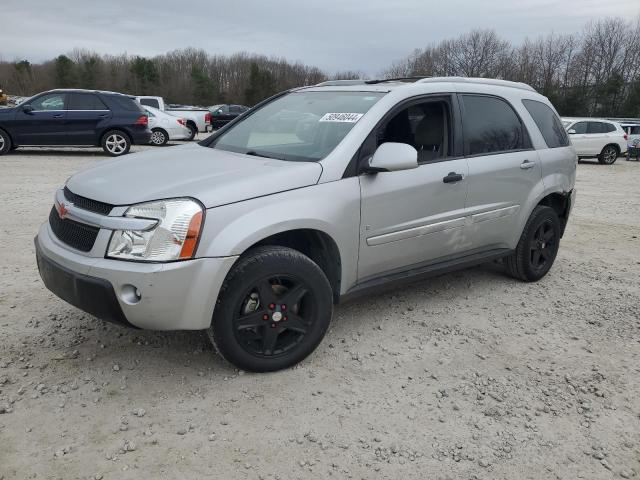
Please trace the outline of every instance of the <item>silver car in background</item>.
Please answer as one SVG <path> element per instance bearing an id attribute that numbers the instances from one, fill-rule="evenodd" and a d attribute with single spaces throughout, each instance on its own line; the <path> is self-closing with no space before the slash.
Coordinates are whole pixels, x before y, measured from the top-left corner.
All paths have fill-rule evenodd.
<path id="1" fill-rule="evenodd" d="M 35 239 L 39 270 L 46 286 L 64 300 L 102 319 L 139 328 L 165 330 L 206 329 L 221 355 L 242 370 L 271 371 L 294 365 L 314 351 L 328 329 L 334 303 L 390 283 L 409 280 L 499 259 L 509 275 L 524 281 L 536 281 L 545 276 L 553 264 L 573 204 L 577 156 L 551 103 L 527 85 L 503 81 L 452 77 L 405 81 L 337 81 L 291 90 L 270 98 L 202 142 L 163 150 L 151 150 L 100 164 L 72 176 L 55 195 L 54 207 Z"/>

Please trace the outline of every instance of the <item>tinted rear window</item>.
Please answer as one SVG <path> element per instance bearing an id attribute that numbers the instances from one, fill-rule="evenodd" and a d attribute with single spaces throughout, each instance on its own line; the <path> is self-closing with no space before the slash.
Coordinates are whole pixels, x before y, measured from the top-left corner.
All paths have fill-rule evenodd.
<path id="1" fill-rule="evenodd" d="M 137 112 L 144 114 L 146 114 L 146 112 L 140 104 L 133 99 L 123 95 L 111 95 L 107 98 L 121 109 L 128 111 Z"/>
<path id="2" fill-rule="evenodd" d="M 543 103 L 532 100 L 522 100 L 523 104 L 530 114 L 536 124 L 549 148 L 555 148 L 569 146 L 569 141 L 568 136 L 564 127 L 561 121 L 552 109 Z"/>
<path id="3" fill-rule="evenodd" d="M 606 133 L 605 125 L 601 122 L 588 122 L 587 133 L 589 134 L 593 134 Z"/>
<path id="4" fill-rule="evenodd" d="M 98 96 L 94 94 L 82 93 L 70 93 L 68 97 L 67 106 L 67 110 L 107 110 L 106 105 L 102 102 Z"/>
<path id="5" fill-rule="evenodd" d="M 463 131 L 465 139 L 465 154 L 470 155 L 476 155 L 525 149 L 529 147 L 528 136 L 519 118 L 512 107 L 504 100 L 496 97 L 472 95 L 461 95 L 464 108 L 463 123 Z"/>

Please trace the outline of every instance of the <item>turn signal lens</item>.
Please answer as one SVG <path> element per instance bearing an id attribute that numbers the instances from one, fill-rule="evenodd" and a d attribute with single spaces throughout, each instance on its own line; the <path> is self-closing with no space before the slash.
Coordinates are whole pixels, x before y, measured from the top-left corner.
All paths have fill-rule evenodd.
<path id="1" fill-rule="evenodd" d="M 201 227 L 203 214 L 201 211 L 194 214 L 189 223 L 186 236 L 184 240 L 180 254 L 180 259 L 188 258 L 192 258 L 195 251 Z"/>

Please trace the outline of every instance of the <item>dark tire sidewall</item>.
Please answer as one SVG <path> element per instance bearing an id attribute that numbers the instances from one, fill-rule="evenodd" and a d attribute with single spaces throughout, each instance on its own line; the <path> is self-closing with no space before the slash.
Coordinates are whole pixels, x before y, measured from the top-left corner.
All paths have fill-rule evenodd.
<path id="1" fill-rule="evenodd" d="M 600 164 L 601 163 L 607 165 L 611 165 L 615 163 L 617 159 L 618 155 L 618 151 L 615 147 L 611 145 L 606 145 L 603 149 L 599 157 Z M 616 156 L 615 156 L 613 160 L 609 162 L 605 159 L 605 152 L 609 150 L 613 150 L 614 151 Z"/>
<path id="2" fill-rule="evenodd" d="M 216 348 L 225 359 L 240 369 L 258 372 L 275 371 L 295 365 L 312 353 L 324 337 L 331 319 L 333 307 L 333 298 L 330 284 L 323 272 L 311 259 L 293 249 L 272 247 L 258 249 L 249 252 L 235 264 L 224 283 L 214 311 L 209 334 Z M 234 332 L 235 311 L 250 286 L 262 277 L 279 274 L 294 276 L 304 282 L 313 293 L 316 308 L 313 323 L 303 339 L 291 352 L 282 356 L 271 358 L 266 358 L 251 354 L 240 345 Z"/>
<path id="3" fill-rule="evenodd" d="M 521 240 L 521 244 L 518 247 L 518 260 L 523 273 L 529 281 L 536 281 L 544 277 L 554 264 L 559 248 L 561 229 L 559 217 L 553 209 L 549 207 L 538 207 L 538 209 L 527 223 L 525 234 Z M 555 248 L 553 254 L 553 258 L 541 269 L 535 269 L 531 263 L 530 249 L 536 232 L 541 225 L 549 220 L 554 230 L 555 240 Z"/>

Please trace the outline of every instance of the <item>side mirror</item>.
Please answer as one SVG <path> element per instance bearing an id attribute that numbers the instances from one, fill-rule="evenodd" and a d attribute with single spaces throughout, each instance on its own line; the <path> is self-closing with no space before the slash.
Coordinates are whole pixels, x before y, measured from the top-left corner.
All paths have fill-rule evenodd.
<path id="1" fill-rule="evenodd" d="M 417 151 L 413 146 L 403 143 L 387 142 L 379 146 L 373 156 L 369 159 L 368 164 L 364 170 L 368 172 L 390 172 L 404 170 L 413 169 L 418 167 L 418 155 Z"/>
<path id="2" fill-rule="evenodd" d="M 576 130 L 574 129 L 569 129 L 568 132 L 568 134 L 576 134 Z"/>
<path id="3" fill-rule="evenodd" d="M 34 111 L 34 109 L 31 104 L 26 104 L 21 107 L 23 112 L 29 114 Z"/>

